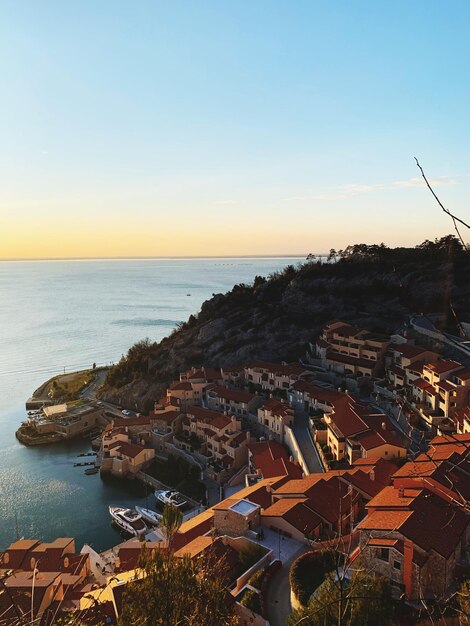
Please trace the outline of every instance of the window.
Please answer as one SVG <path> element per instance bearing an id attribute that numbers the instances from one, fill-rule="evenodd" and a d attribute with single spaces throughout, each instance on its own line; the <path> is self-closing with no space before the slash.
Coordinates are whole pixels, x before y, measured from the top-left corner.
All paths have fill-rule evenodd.
<path id="1" fill-rule="evenodd" d="M 401 568 L 401 564 L 400 561 L 398 561 L 394 560 L 393 563 L 393 567 L 398 570 L 402 569 Z"/>
<path id="2" fill-rule="evenodd" d="M 389 549 L 387 548 L 379 548 L 377 551 L 377 558 L 382 559 L 380 560 L 387 561 L 388 563 L 389 557 Z"/>

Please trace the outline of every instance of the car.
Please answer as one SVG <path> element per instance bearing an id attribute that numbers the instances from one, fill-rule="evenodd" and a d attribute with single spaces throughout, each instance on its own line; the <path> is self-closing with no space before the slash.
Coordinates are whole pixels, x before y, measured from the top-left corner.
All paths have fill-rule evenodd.
<path id="1" fill-rule="evenodd" d="M 131 412 L 128 410 L 122 410 L 122 414 L 126 416 L 131 416 Z"/>

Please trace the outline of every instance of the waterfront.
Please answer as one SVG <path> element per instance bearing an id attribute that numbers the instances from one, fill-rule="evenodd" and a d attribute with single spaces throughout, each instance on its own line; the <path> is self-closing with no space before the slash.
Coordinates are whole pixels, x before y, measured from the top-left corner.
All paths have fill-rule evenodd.
<path id="1" fill-rule="evenodd" d="M 76 536 L 79 548 L 83 542 L 92 543 L 97 549 L 105 549 L 120 539 L 111 527 L 107 510 L 108 504 L 146 504 L 145 493 L 140 484 L 84 475 L 83 468 L 72 467 L 79 453 L 89 450 L 89 441 L 81 440 L 35 448 L 25 448 L 15 438 L 14 433 L 25 414 L 24 402 L 43 381 L 64 368 L 69 371 L 117 360 L 134 342 L 147 336 L 156 340 L 166 335 L 176 324 L 198 310 L 202 302 L 215 293 L 227 291 L 236 283 L 251 281 L 256 274 L 265 275 L 299 259 L 277 258 L 214 259 L 18 262 L 0 263 L 0 433 L 0 550 L 16 537 L 16 526 L 20 535 L 46 540 L 65 535 Z"/>

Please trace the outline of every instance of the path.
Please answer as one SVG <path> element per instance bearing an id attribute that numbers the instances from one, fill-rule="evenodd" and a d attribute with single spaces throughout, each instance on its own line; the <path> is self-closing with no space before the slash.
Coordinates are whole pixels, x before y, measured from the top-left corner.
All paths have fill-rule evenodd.
<path id="1" fill-rule="evenodd" d="M 309 546 L 303 546 L 283 564 L 281 569 L 275 574 L 269 585 L 267 596 L 267 609 L 270 626 L 285 626 L 288 617 L 292 610 L 290 600 L 290 588 L 289 575 L 291 566 L 295 559 L 303 553 L 309 550 Z"/>
<path id="2" fill-rule="evenodd" d="M 308 415 L 302 410 L 296 407 L 293 429 L 293 431 L 298 443 L 310 473 L 314 473 L 323 472 L 324 470 L 310 432 L 310 427 Z"/>

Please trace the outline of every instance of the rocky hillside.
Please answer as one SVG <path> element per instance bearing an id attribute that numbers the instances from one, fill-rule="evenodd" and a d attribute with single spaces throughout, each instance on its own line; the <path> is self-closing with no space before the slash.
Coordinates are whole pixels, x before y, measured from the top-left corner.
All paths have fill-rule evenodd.
<path id="1" fill-rule="evenodd" d="M 333 319 L 340 319 L 375 331 L 388 333 L 400 327 L 414 313 L 444 313 L 447 317 L 447 328 L 455 331 L 451 304 L 459 319 L 470 321 L 470 255 L 464 251 L 454 237 L 449 236 L 434 242 L 426 242 L 412 249 L 357 245 L 330 254 L 330 262 L 321 264 L 312 259 L 296 267 L 290 266 L 268 278 L 256 277 L 251 285 L 239 284 L 226 294 L 219 294 L 205 302 L 197 315 L 193 315 L 170 335 L 158 343 L 143 341 L 132 347 L 125 358 L 109 371 L 103 393 L 106 398 L 134 408 L 135 402 L 143 410 L 147 410 L 177 372 L 189 367 L 202 365 L 221 366 L 237 365 L 254 358 L 273 360 L 295 360 L 305 352 L 307 343 L 316 337 L 324 324 Z"/>

